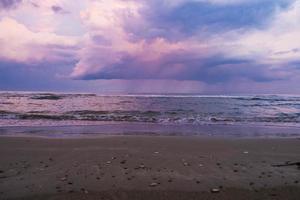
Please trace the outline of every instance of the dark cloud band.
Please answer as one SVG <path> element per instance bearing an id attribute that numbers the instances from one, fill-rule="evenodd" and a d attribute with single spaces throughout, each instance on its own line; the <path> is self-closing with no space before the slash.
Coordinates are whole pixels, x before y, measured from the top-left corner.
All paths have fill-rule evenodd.
<path id="1" fill-rule="evenodd" d="M 0 9 L 9 9 L 13 8 L 18 5 L 18 4 L 22 2 L 22 0 L 0 0 Z"/>

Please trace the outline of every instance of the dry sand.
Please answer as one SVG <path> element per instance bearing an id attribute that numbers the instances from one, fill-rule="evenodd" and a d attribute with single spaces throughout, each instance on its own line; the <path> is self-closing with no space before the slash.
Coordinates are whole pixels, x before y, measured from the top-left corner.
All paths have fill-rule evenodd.
<path id="1" fill-rule="evenodd" d="M 281 200 L 300 199 L 300 139 L 237 139 L 186 137 L 156 137 L 119 136 L 88 139 L 52 139 L 0 137 L 0 199 L 110 199 L 123 200 L 196 199 L 276 199 Z M 275 166 L 282 164 L 291 164 L 287 166 Z"/>

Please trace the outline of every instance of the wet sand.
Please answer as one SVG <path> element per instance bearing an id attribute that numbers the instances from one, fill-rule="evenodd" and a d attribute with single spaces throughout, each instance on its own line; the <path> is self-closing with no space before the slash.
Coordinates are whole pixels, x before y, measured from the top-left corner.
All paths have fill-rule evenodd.
<path id="1" fill-rule="evenodd" d="M 0 137 L 0 199 L 116 199 L 120 200 L 151 199 L 271 199 L 300 199 L 300 139 L 235 139 L 192 137 L 159 137 L 137 136 L 116 136 L 90 139 L 57 139 Z"/>

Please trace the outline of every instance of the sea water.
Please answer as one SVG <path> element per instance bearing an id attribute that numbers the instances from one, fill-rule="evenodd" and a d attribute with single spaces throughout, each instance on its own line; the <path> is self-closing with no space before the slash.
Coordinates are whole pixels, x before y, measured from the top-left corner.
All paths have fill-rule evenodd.
<path id="1" fill-rule="evenodd" d="M 114 129 L 129 132 L 141 132 L 141 128 L 145 132 L 156 132 L 153 130 L 164 130 L 162 132 L 181 132 L 197 132 L 206 128 L 211 129 L 215 127 L 222 127 L 219 132 L 229 128 L 232 133 L 232 127 L 256 127 L 256 130 L 262 130 L 266 127 L 273 127 L 274 130 L 281 130 L 281 134 L 287 131 L 281 129 L 293 129 L 293 135 L 298 134 L 300 126 L 300 96 L 286 95 L 256 95 L 234 96 L 180 95 L 114 95 L 80 94 L 46 93 L 0 92 L 0 127 L 25 127 L 38 126 L 42 127 L 85 126 L 85 127 L 100 126 L 107 132 Z M 94 127 L 92 131 L 85 130 L 88 132 L 97 132 L 97 128 Z M 75 133 L 78 128 L 74 130 Z"/>

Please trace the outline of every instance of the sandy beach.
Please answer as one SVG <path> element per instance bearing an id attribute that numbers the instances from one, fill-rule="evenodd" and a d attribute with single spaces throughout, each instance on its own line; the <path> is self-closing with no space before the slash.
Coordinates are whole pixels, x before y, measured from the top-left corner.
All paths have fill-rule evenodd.
<path id="1" fill-rule="evenodd" d="M 131 199 L 267 199 L 299 199 L 300 193 L 300 139 L 233 139 L 198 137 L 169 137 L 129 136 L 112 136 L 108 137 L 83 139 L 62 139 L 7 137 L 0 137 L 0 199 L 116 199 L 120 200 Z"/>

